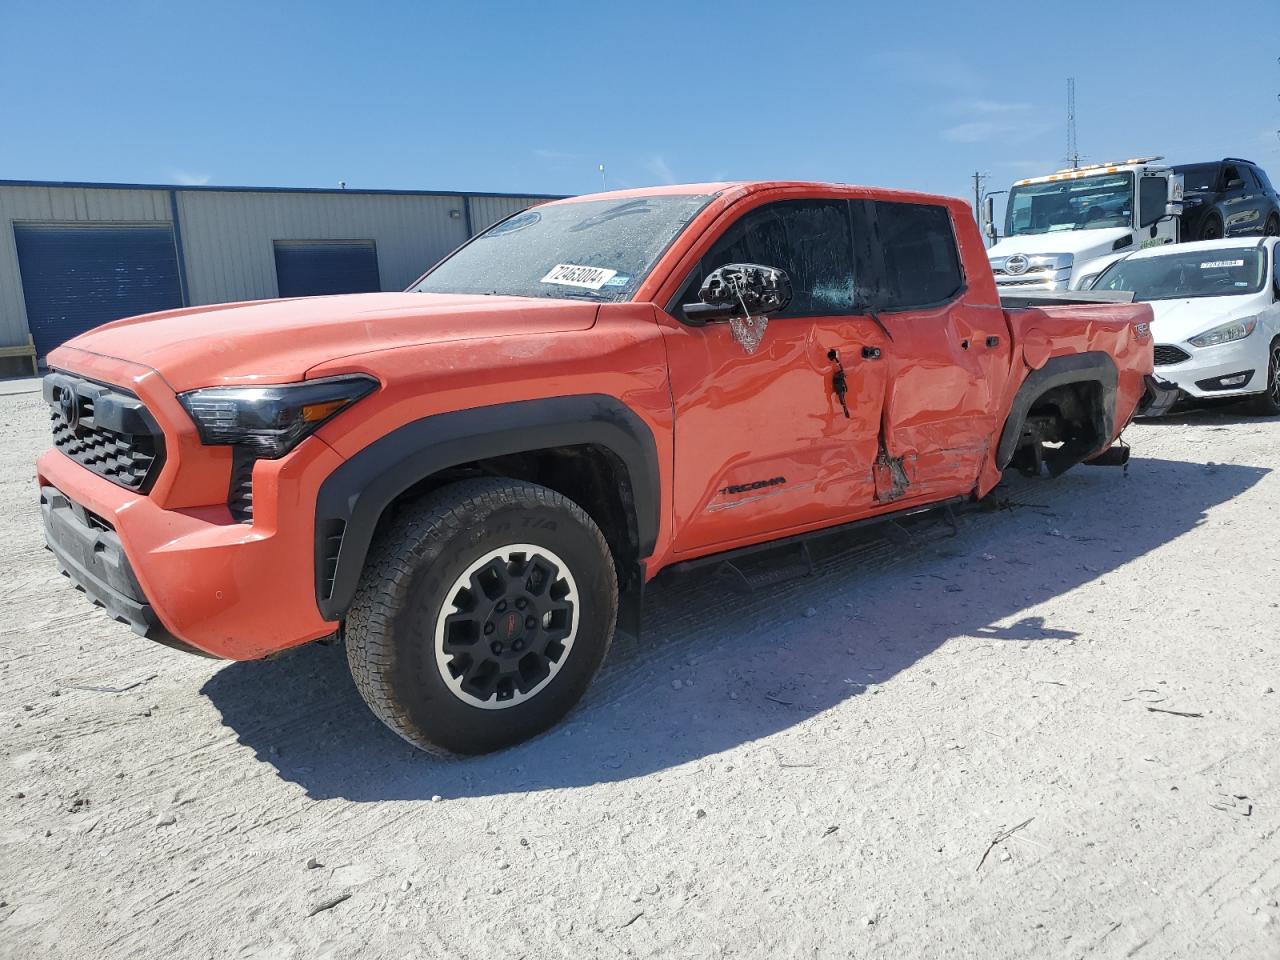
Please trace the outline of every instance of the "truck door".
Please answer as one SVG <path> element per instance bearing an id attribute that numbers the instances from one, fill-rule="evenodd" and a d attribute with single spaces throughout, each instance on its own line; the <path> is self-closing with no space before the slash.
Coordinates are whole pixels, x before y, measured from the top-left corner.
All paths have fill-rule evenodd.
<path id="1" fill-rule="evenodd" d="M 1010 369 L 1011 348 L 1008 324 L 999 304 L 972 299 L 965 281 L 956 233 L 948 208 L 937 204 L 867 201 L 856 204 L 867 221 L 872 242 L 867 252 L 883 282 L 875 297 L 881 308 L 879 317 L 893 338 L 885 354 L 889 381 L 884 410 L 884 453 L 877 477 L 876 497 L 882 501 L 962 495 L 973 489 L 998 425 L 996 421 Z M 973 248 L 968 262 L 984 262 L 980 239 L 972 228 L 964 241 Z"/>
<path id="2" fill-rule="evenodd" d="M 1177 242 L 1177 225 L 1174 219 L 1165 215 L 1169 197 L 1169 177 L 1167 173 L 1155 173 L 1143 172 L 1138 178 L 1138 208 L 1137 213 L 1138 243 L 1141 248 Z"/>
<path id="3" fill-rule="evenodd" d="M 886 363 L 873 357 L 888 344 L 874 321 L 854 309 L 856 281 L 848 200 L 800 199 L 760 203 L 723 228 L 667 308 L 677 323 L 664 324 L 675 415 L 674 498 L 677 552 L 744 542 L 780 532 L 820 526 L 867 512 L 874 503 L 873 463 L 877 454 Z M 757 346 L 737 335 L 728 320 L 694 327 L 684 322 L 680 304 L 694 302 L 703 277 L 713 269 L 734 262 L 758 263 L 786 270 L 793 286 L 793 300 L 786 310 L 770 317 Z M 848 387 L 843 410 L 832 380 L 842 365 Z"/>

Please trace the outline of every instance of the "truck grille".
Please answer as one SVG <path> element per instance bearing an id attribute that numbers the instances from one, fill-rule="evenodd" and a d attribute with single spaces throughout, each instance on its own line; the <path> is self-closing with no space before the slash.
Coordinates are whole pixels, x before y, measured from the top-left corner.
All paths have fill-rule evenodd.
<path id="1" fill-rule="evenodd" d="M 144 491 L 150 488 L 163 464 L 164 456 L 163 434 L 153 417 L 138 398 L 122 390 L 56 371 L 46 376 L 43 383 L 43 396 L 50 407 L 53 444 L 59 451 L 93 472 L 127 489 Z"/>
<path id="2" fill-rule="evenodd" d="M 1040 276 L 1031 278 L 1010 280 L 997 277 L 997 283 L 999 287 L 1030 286 L 1047 286 L 1052 282 L 1052 278 L 1047 276 L 1042 275 Z"/>
<path id="3" fill-rule="evenodd" d="M 1190 359 L 1190 355 L 1178 347 L 1169 345 L 1155 345 L 1154 350 L 1154 365 L 1159 366 L 1173 365 Z"/>

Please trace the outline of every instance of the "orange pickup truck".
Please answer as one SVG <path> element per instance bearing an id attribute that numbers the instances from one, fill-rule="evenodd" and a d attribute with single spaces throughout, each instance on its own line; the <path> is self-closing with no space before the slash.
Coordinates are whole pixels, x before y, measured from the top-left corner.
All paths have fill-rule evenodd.
<path id="1" fill-rule="evenodd" d="M 1056 474 L 1079 462 L 1123 463 L 1128 449 L 1111 446 L 1148 393 L 1153 360 L 1148 306 L 1121 304 L 1002 307 L 974 219 L 961 200 L 826 183 L 759 182 L 683 185 L 585 196 L 536 206 L 497 224 L 447 257 L 406 291 L 199 307 L 115 321 L 52 351 L 43 393 L 51 408 L 54 447 L 37 462 L 46 539 L 62 571 L 111 614 L 145 636 L 221 658 L 249 659 L 341 634 L 359 691 L 382 721 L 415 745 L 439 753 L 479 753 L 512 744 L 550 727 L 577 702 L 603 662 L 616 627 L 637 629 L 643 584 L 670 565 L 988 494 L 1007 467 Z"/>

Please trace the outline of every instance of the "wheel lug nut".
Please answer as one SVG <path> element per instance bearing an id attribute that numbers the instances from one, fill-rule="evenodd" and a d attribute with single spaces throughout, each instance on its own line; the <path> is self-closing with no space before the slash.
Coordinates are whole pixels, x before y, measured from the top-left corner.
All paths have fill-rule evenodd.
<path id="1" fill-rule="evenodd" d="M 522 598 L 516 600 L 516 607 L 521 610 L 525 609 L 527 606 L 527 601 Z"/>
<path id="2" fill-rule="evenodd" d="M 497 604 L 495 609 L 499 612 L 502 612 L 506 610 L 507 605 L 505 601 L 499 601 Z"/>
<path id="3" fill-rule="evenodd" d="M 524 645 L 524 640 L 515 640 L 512 646 L 513 648 L 517 652 L 523 649 Z"/>
<path id="4" fill-rule="evenodd" d="M 483 631 L 485 635 L 490 635 L 494 632 L 495 628 L 493 623 L 488 622 L 484 624 Z"/>
<path id="5" fill-rule="evenodd" d="M 494 655 L 500 655 L 503 651 L 503 646 L 501 642 L 496 641 L 491 644 L 491 650 Z"/>
<path id="6" fill-rule="evenodd" d="M 536 626 L 537 622 L 536 616 L 528 615 L 525 620 L 525 625 L 527 629 L 532 629 Z"/>

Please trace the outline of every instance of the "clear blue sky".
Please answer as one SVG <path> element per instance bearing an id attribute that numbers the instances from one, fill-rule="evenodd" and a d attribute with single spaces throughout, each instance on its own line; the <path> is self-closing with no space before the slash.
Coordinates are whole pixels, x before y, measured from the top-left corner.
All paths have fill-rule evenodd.
<path id="1" fill-rule="evenodd" d="M 598 163 L 606 163 L 609 187 L 714 179 L 802 178 L 896 186 L 970 196 L 973 170 L 990 171 L 994 188 L 1059 167 L 1065 153 L 1065 80 L 1075 75 L 1080 151 L 1093 161 L 1151 153 L 1179 162 L 1238 155 L 1262 161 L 1280 183 L 1280 0 L 1071 3 L 1053 5 L 927 0 L 812 3 L 297 3 L 72 2 L 0 0 L 0 178 L 297 186 L 334 186 L 579 193 L 599 188 Z"/>

